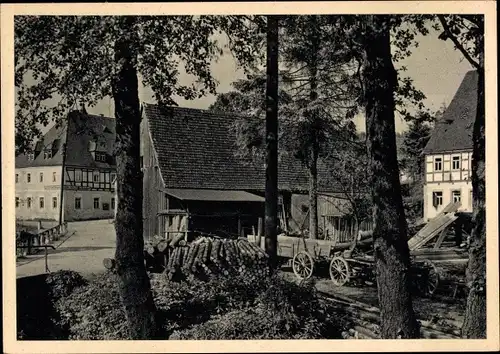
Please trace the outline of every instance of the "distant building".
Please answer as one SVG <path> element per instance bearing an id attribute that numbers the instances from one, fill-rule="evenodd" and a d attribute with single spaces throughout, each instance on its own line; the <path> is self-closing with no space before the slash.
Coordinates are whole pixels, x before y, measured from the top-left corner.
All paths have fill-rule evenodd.
<path id="1" fill-rule="evenodd" d="M 465 76 L 453 99 L 441 118 L 436 124 L 431 136 L 423 152 L 425 157 L 424 208 L 424 219 L 428 220 L 434 217 L 448 204 L 453 201 L 460 201 L 462 205 L 460 211 L 467 212 L 472 212 L 472 187 L 471 178 L 472 170 L 471 166 L 473 143 L 472 137 L 474 120 L 476 116 L 477 94 L 477 71 L 469 71 Z"/>
<path id="2" fill-rule="evenodd" d="M 18 155 L 15 160 L 15 172 L 16 218 L 22 220 L 58 220 L 61 206 L 61 179 L 64 175 L 64 183 L 62 201 L 62 216 L 64 221 L 113 218 L 116 201 L 114 182 L 116 178 L 115 161 L 113 155 L 113 150 L 115 138 L 115 121 L 111 118 L 86 114 L 79 111 L 72 111 L 60 127 L 53 126 L 35 145 L 30 153 Z M 63 159 L 66 166 L 63 172 Z"/>

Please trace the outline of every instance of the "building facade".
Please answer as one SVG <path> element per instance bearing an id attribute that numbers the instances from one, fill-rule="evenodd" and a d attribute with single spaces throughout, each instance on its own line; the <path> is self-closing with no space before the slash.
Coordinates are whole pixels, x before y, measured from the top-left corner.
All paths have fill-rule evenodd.
<path id="1" fill-rule="evenodd" d="M 116 172 L 113 154 L 115 135 L 115 124 L 112 118 L 90 115 L 77 111 L 72 111 L 60 127 L 54 126 L 35 144 L 31 152 L 16 156 L 15 186 L 16 190 L 16 220 L 59 220 L 61 215 L 63 221 L 69 221 L 112 218 L 116 204 L 115 187 Z"/>
<path id="2" fill-rule="evenodd" d="M 466 74 L 453 99 L 440 120 L 436 124 L 428 143 L 423 152 L 425 156 L 424 203 L 424 219 L 428 220 L 440 213 L 445 206 L 452 202 L 461 202 L 460 212 L 472 212 L 473 200 L 471 176 L 472 172 L 472 148 L 473 144 L 472 133 L 476 114 L 477 96 L 477 71 L 471 71 Z"/>

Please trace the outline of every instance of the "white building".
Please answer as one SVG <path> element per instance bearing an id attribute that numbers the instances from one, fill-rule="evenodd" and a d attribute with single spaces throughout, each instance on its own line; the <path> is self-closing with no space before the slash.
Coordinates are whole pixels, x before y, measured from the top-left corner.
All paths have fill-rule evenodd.
<path id="1" fill-rule="evenodd" d="M 53 126 L 35 145 L 32 152 L 16 156 L 15 188 L 16 202 L 16 219 L 25 220 L 59 220 L 61 204 L 61 179 L 64 175 L 64 182 L 62 198 L 62 217 L 64 221 L 113 218 L 116 201 L 114 183 L 116 172 L 113 152 L 115 137 L 115 122 L 112 118 L 90 115 L 77 111 L 72 111 L 68 116 L 67 120 L 59 127 Z M 63 172 L 63 159 L 65 167 Z"/>
<path id="2" fill-rule="evenodd" d="M 423 151 L 425 158 L 424 209 L 424 220 L 428 220 L 436 216 L 450 202 L 461 201 L 461 207 L 459 211 L 466 212 L 472 212 L 472 185 L 471 178 L 472 170 L 471 166 L 473 142 L 472 138 L 473 126 L 476 114 L 477 96 L 477 71 L 469 71 L 465 76 L 453 99 L 441 118 L 436 124 L 428 143 Z"/>

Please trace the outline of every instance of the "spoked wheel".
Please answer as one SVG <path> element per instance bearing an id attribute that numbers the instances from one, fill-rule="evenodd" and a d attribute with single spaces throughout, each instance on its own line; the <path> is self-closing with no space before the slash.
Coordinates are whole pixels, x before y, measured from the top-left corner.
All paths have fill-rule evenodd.
<path id="1" fill-rule="evenodd" d="M 342 257 L 337 256 L 332 259 L 330 263 L 329 270 L 330 276 L 333 283 L 337 286 L 342 286 L 348 282 L 350 278 L 350 269 L 348 264 L 346 260 Z"/>
<path id="2" fill-rule="evenodd" d="M 434 264 L 430 260 L 426 260 L 421 264 L 424 269 L 424 275 L 419 279 L 418 284 L 419 289 L 422 294 L 428 296 L 432 296 L 439 286 L 440 278 L 438 270 Z"/>
<path id="3" fill-rule="evenodd" d="M 298 252 L 293 258 L 292 264 L 292 268 L 295 275 L 300 279 L 307 279 L 311 277 L 313 272 L 314 264 L 313 259 L 309 253 L 302 251 Z"/>

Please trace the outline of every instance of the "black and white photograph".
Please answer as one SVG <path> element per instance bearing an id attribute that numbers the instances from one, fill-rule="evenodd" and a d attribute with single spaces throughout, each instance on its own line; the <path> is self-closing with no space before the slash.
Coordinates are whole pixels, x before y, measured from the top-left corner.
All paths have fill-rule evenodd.
<path id="1" fill-rule="evenodd" d="M 269 343 L 273 351 L 283 342 L 296 352 L 299 344 L 335 340 L 339 348 L 381 348 L 377 342 L 407 350 L 454 343 L 455 350 L 470 349 L 468 340 L 475 339 L 481 349 L 499 350 L 498 223 L 496 48 L 496 3 L 489 1 L 440 2 L 434 13 L 418 2 L 367 2 L 290 3 L 241 3 L 154 3 L 120 8 L 119 4 L 102 4 L 2 5 L 2 156 L 4 307 L 4 342 L 9 338 L 9 352 L 43 350 L 34 343 L 52 343 L 49 352 L 73 352 L 80 341 L 110 341 L 126 352 L 167 352 L 170 344 L 205 342 L 200 349 L 191 345 L 189 351 L 224 352 L 218 341 L 233 341 L 233 351 L 259 351 Z M 165 347 L 129 346 L 124 341 L 165 341 Z M 320 351 L 319 344 L 303 345 L 304 351 Z M 322 351 L 338 350 L 330 341 Z"/>

